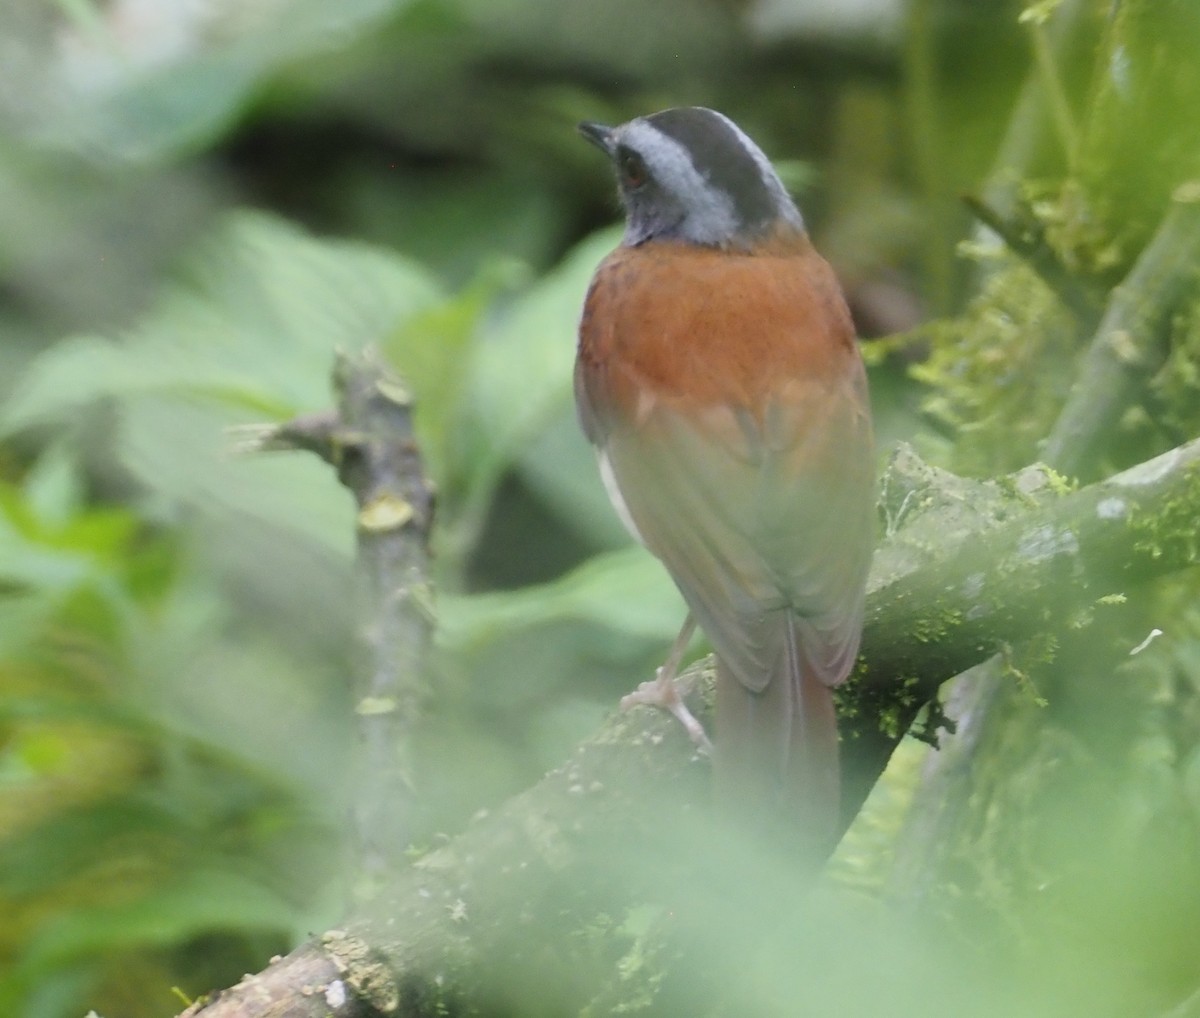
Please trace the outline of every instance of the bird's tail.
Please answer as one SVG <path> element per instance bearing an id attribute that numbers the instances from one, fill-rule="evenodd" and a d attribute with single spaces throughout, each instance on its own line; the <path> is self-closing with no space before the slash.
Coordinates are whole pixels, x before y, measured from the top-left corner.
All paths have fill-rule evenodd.
<path id="1" fill-rule="evenodd" d="M 815 668 L 806 663 L 796 632 L 796 620 L 790 615 L 781 620 L 778 653 L 771 656 L 776 664 L 761 692 L 752 691 L 718 659 L 714 774 L 718 806 L 733 820 L 764 833 L 783 847 L 798 848 L 816 860 L 823 860 L 833 848 L 840 830 L 840 775 L 837 723 L 831 688 L 821 681 Z"/>

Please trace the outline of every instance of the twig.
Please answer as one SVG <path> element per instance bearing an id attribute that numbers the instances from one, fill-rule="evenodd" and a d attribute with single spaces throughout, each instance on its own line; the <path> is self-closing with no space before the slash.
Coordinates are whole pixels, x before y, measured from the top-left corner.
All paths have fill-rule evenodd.
<path id="1" fill-rule="evenodd" d="M 1042 232 L 1035 223 L 1005 218 L 978 196 L 967 194 L 962 197 L 963 202 L 977 219 L 1001 238 L 1010 251 L 1027 264 L 1059 298 L 1085 328 L 1092 329 L 1099 318 L 1103 295 L 1101 291 L 1069 271 L 1045 240 Z"/>
<path id="2" fill-rule="evenodd" d="M 412 429 L 412 406 L 407 390 L 371 350 L 355 355 L 340 354 L 333 371 L 338 410 L 302 416 L 281 425 L 239 430 L 243 450 L 302 450 L 314 453 L 336 467 L 340 481 L 353 493 L 358 508 L 357 531 L 358 632 L 352 677 L 362 748 L 354 790 L 355 833 L 359 844 L 361 874 L 376 879 L 402 863 L 409 843 L 411 784 L 407 753 L 424 694 L 422 676 L 432 628 L 428 538 L 433 512 L 433 494 L 424 474 Z"/>
<path id="3" fill-rule="evenodd" d="M 1166 216 L 1124 281 L 1112 291 L 1108 306 L 1086 354 L 1066 404 L 1042 451 L 1044 460 L 1070 475 L 1082 473 L 1148 377 L 1160 366 L 1166 354 L 1165 327 L 1184 295 L 1196 285 L 1196 265 L 1200 250 L 1200 186 L 1195 182 L 1178 187 Z"/>

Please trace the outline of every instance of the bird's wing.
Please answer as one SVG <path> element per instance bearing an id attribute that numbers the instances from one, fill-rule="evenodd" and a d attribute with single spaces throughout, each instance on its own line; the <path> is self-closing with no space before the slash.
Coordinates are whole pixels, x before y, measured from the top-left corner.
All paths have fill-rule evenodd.
<path id="1" fill-rule="evenodd" d="M 871 438 L 867 420 L 847 398 L 791 390 L 767 409 L 765 428 L 743 411 L 714 407 L 698 418 L 661 404 L 650 409 L 639 426 L 616 424 L 608 432 L 602 450 L 627 512 L 644 543 L 664 562 L 723 661 L 743 685 L 757 692 L 780 667 L 780 634 L 784 612 L 795 615 L 799 647 L 809 669 L 825 684 L 839 683 L 854 664 L 862 618 L 863 582 L 873 543 Z"/>

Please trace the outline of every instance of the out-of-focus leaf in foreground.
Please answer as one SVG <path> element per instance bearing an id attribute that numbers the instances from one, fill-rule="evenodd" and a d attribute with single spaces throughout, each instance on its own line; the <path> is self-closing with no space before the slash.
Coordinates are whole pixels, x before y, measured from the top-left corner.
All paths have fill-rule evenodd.
<path id="1" fill-rule="evenodd" d="M 206 515 L 240 513 L 346 554 L 351 544 L 347 500 L 327 470 L 303 457 L 280 457 L 244 462 L 228 456 L 227 426 L 268 418 L 282 419 L 329 404 L 329 370 L 334 350 L 382 342 L 407 318 L 433 305 L 441 294 L 427 273 L 400 257 L 362 244 L 318 240 L 281 220 L 256 212 L 232 213 L 194 252 L 148 316 L 122 340 L 82 335 L 54 346 L 38 359 L 0 415 L 0 428 L 9 433 L 37 425 L 70 423 L 95 401 L 114 400 L 120 417 L 114 447 L 121 464 L 153 493 Z"/>
<path id="2" fill-rule="evenodd" d="M 17 9 L 5 13 L 2 23 L 14 37 L 2 90 L 7 113 L 42 145 L 79 151 L 107 159 L 142 161 L 157 159 L 207 143 L 224 130 L 265 82 L 290 64 L 333 51 L 406 5 L 407 0 L 346 0 L 333 6 L 320 0 L 259 0 L 247 5 L 172 4 L 152 5 L 117 2 L 97 10 L 90 4 L 61 4 L 70 16 L 50 34 L 28 12 Z"/>

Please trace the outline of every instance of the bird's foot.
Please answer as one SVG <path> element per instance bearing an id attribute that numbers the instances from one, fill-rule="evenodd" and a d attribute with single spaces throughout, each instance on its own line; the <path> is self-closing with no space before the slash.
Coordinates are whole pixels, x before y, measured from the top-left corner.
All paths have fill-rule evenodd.
<path id="1" fill-rule="evenodd" d="M 690 739 L 700 752 L 710 756 L 713 747 L 702 725 L 685 704 L 683 694 L 685 684 L 670 674 L 665 667 L 659 668 L 656 679 L 641 683 L 636 690 L 622 697 L 619 707 L 624 712 L 640 704 L 667 710 L 682 724 Z"/>

